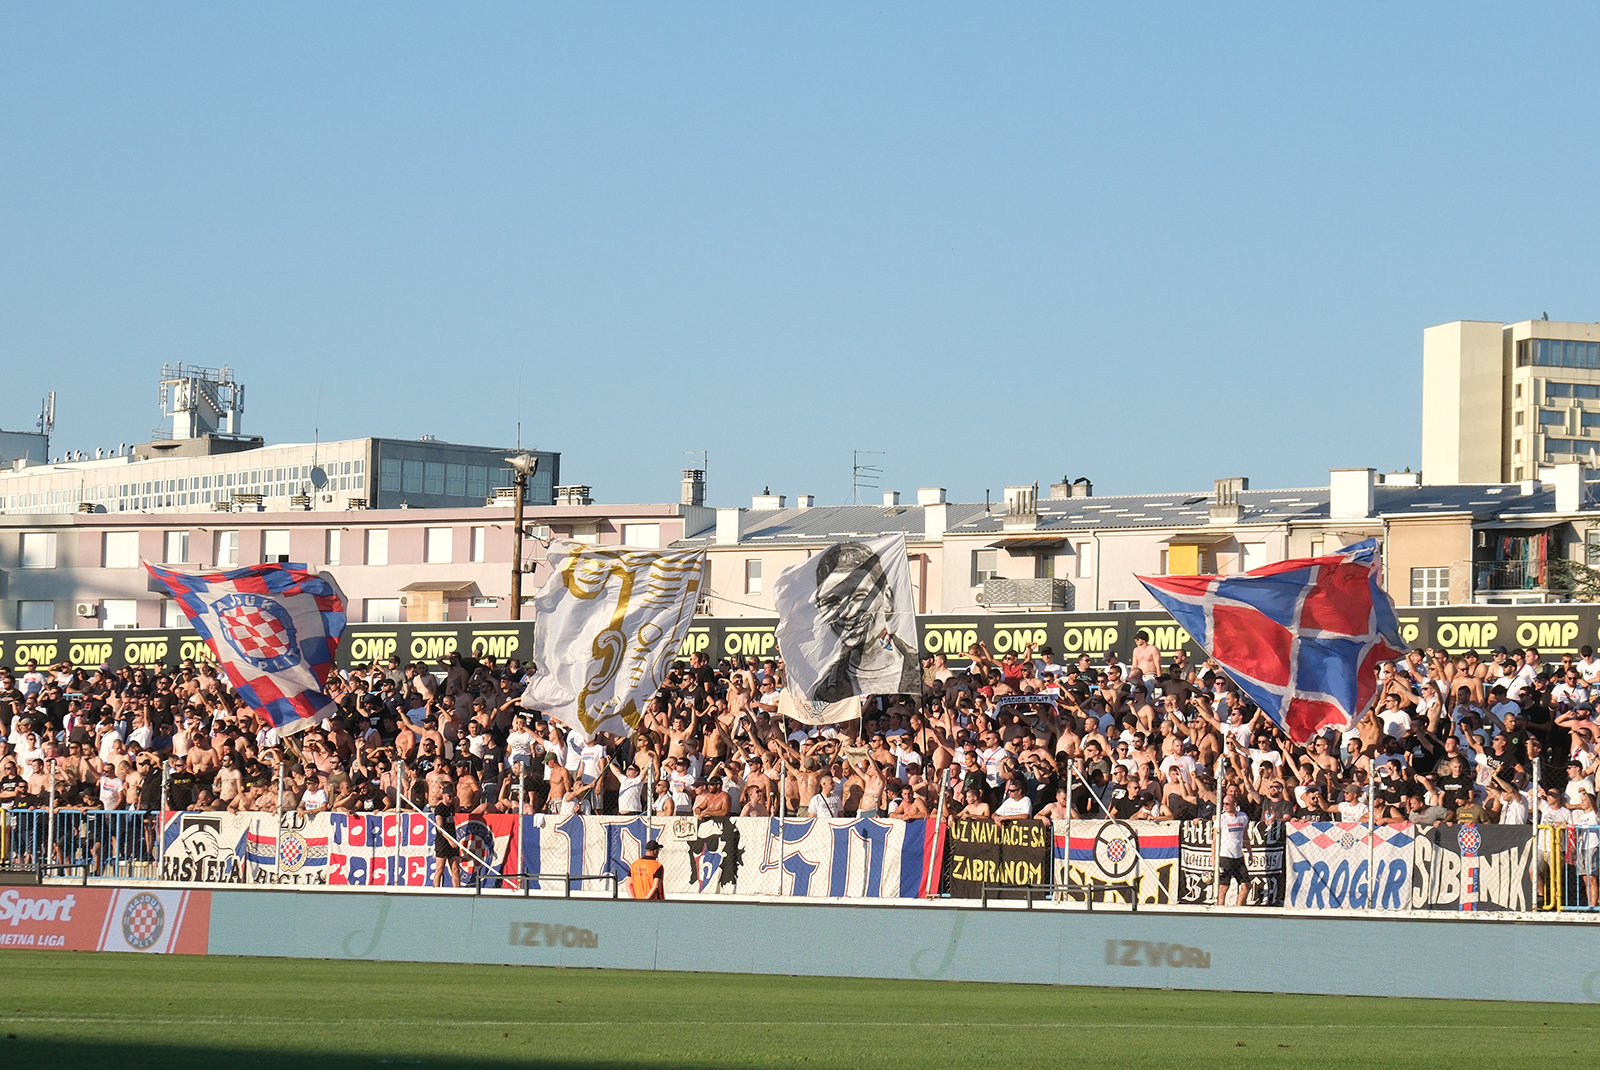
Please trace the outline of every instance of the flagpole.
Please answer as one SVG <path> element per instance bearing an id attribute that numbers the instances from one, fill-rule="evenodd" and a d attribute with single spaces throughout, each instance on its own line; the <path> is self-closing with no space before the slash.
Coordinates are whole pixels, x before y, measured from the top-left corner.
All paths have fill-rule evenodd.
<path id="1" fill-rule="evenodd" d="M 1225 752 L 1219 752 L 1217 761 L 1216 784 L 1216 794 L 1214 802 L 1213 835 L 1213 862 L 1212 869 L 1214 905 L 1224 906 L 1220 883 L 1220 834 L 1221 830 L 1223 786 L 1225 771 Z"/>
<path id="2" fill-rule="evenodd" d="M 1534 757 L 1532 765 L 1533 779 L 1530 792 L 1531 805 L 1529 809 L 1531 822 L 1536 830 L 1538 826 L 1538 812 L 1540 796 L 1539 786 L 1540 764 L 1540 758 Z"/>
<path id="3" fill-rule="evenodd" d="M 1073 827 L 1074 812 L 1073 799 L 1073 766 L 1071 761 L 1067 762 L 1066 785 L 1068 799 L 1065 863 L 1063 877 L 1063 884 L 1071 885 L 1071 868 L 1070 864 L 1071 852 L 1071 839 Z M 1070 902 L 1070 891 L 1068 894 Z"/>
<path id="4" fill-rule="evenodd" d="M 55 865 L 54 847 L 55 835 L 56 801 L 56 784 L 55 780 L 56 766 L 56 759 L 52 758 L 49 763 L 49 793 L 47 823 L 46 861 L 38 867 L 41 874 L 45 872 L 44 866 Z"/>
<path id="5" fill-rule="evenodd" d="M 1375 787 L 1372 778 L 1369 772 L 1367 808 L 1368 878 L 1367 909 L 1375 909 L 1373 898 L 1376 888 L 1374 868 L 1375 861 L 1374 820 Z"/>

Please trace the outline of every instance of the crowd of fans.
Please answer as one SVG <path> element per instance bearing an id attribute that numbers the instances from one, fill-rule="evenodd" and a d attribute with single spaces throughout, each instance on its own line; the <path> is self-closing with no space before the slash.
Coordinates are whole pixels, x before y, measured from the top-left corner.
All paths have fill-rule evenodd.
<path id="1" fill-rule="evenodd" d="M 1535 806 L 1541 823 L 1594 825 L 1600 664 L 1589 648 L 1547 664 L 1534 649 L 1458 655 L 1424 649 L 1380 668 L 1375 703 L 1353 728 L 1295 745 L 1211 664 L 1163 657 L 1141 635 L 1125 661 L 1118 652 L 1061 662 L 1049 647 L 996 657 L 978 643 L 960 669 L 941 656 L 925 659 L 921 694 L 870 697 L 859 720 L 818 728 L 777 715 L 784 665 L 775 659 L 711 662 L 701 654 L 675 666 L 629 736 L 587 735 L 519 705 L 531 670 L 518 662 L 453 654 L 432 666 L 395 660 L 334 672 L 326 687 L 338 713 L 287 739 L 251 711 L 208 664 L 84 670 L 60 665 L 0 675 L 0 807 L 39 808 L 51 803 L 59 810 L 378 812 L 405 805 L 434 810 L 723 816 L 822 815 L 910 819 L 944 813 L 1004 821 L 1030 817 L 1187 820 L 1241 808 L 1254 820 L 1367 820 L 1420 822 L 1527 823 Z"/>

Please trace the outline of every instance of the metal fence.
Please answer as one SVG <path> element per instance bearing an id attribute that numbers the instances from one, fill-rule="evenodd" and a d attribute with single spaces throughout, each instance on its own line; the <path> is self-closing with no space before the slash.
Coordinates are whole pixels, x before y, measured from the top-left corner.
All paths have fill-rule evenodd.
<path id="1" fill-rule="evenodd" d="M 85 867 L 90 875 L 124 879 L 154 879 L 157 875 L 160 829 L 159 812 L 57 810 L 53 815 L 46 809 L 6 809 L 0 819 L 0 868 L 11 870 L 36 870 L 47 867 Z"/>

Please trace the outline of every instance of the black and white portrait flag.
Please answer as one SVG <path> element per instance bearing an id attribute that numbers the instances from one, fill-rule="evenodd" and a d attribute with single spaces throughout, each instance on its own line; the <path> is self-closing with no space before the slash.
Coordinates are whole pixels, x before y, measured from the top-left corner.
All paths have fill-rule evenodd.
<path id="1" fill-rule="evenodd" d="M 859 695 L 921 693 L 921 678 L 912 586 L 903 533 L 873 540 L 837 542 L 811 558 L 782 572 L 774 585 L 774 599 L 779 618 L 776 631 L 779 649 L 785 663 L 788 685 L 798 696 L 815 703 L 834 703 Z"/>

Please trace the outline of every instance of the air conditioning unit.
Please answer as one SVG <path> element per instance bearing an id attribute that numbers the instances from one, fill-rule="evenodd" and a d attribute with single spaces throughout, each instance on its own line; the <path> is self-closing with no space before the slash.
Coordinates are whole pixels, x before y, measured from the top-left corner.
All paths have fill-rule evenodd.
<path id="1" fill-rule="evenodd" d="M 75 615 L 81 618 L 97 618 L 99 614 L 98 604 L 94 602 L 79 602 L 75 604 Z"/>
<path id="2" fill-rule="evenodd" d="M 408 607 L 410 602 L 410 595 L 401 594 L 398 599 L 400 607 Z"/>

